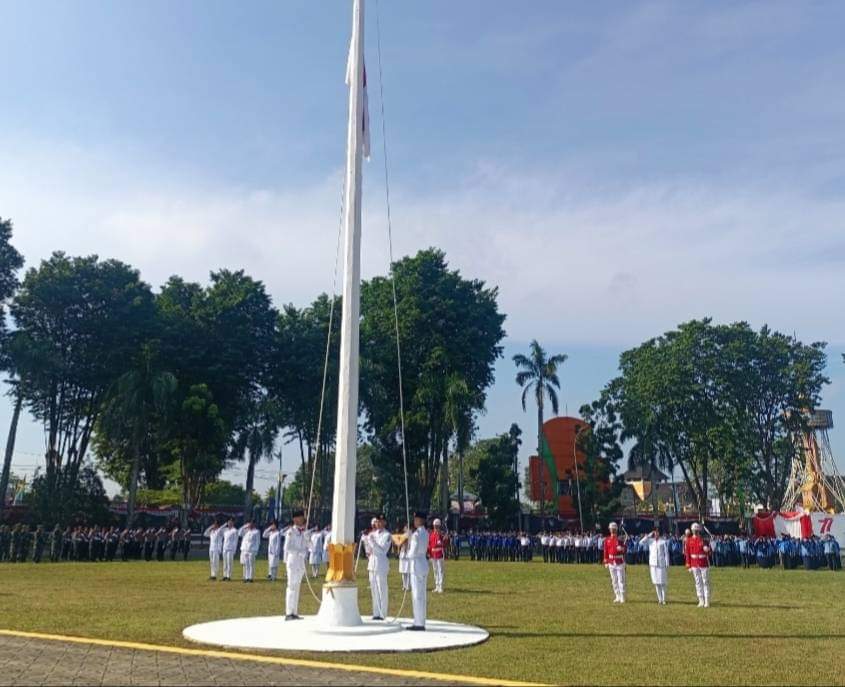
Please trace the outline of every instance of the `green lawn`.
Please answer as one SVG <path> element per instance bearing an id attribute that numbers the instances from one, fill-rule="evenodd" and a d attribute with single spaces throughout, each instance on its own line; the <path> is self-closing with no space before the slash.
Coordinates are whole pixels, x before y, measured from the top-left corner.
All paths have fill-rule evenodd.
<path id="1" fill-rule="evenodd" d="M 489 641 L 476 647 L 427 654 L 351 655 L 315 655 L 324 660 L 565 684 L 764 684 L 845 685 L 845 573 L 763 570 L 719 569 L 712 571 L 713 606 L 698 610 L 690 575 L 682 569 L 671 569 L 668 607 L 657 606 L 645 566 L 628 568 L 629 603 L 620 607 L 612 604 L 608 574 L 600 566 L 448 562 L 445 595 L 429 595 L 429 617 L 482 625 L 492 633 Z M 0 628 L 187 646 L 180 633 L 185 626 L 198 622 L 229 617 L 283 613 L 284 582 L 209 583 L 204 560 L 186 563 L 0 564 Z M 313 613 L 317 605 L 303 584 L 302 612 Z M 361 582 L 362 611 L 369 608 L 367 582 Z M 392 588 L 391 612 L 397 611 L 402 591 Z M 266 561 L 259 561 L 258 574 L 266 572 Z M 391 584 L 398 585 L 398 575 L 392 573 Z M 404 613 L 410 614 L 410 597 Z"/>

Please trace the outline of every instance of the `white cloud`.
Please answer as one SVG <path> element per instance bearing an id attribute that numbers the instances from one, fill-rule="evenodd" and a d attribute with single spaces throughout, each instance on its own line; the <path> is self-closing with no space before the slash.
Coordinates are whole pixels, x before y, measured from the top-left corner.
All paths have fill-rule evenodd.
<path id="1" fill-rule="evenodd" d="M 755 325 L 765 322 L 808 339 L 845 340 L 845 325 L 830 312 L 845 284 L 842 219 L 845 201 L 753 184 L 743 188 L 683 180 L 596 190 L 569 172 L 527 173 L 498 164 L 485 164 L 449 190 L 424 193 L 408 188 L 396 188 L 393 201 L 394 235 L 397 256 L 433 245 L 445 249 L 450 262 L 465 274 L 499 286 L 509 334 L 520 341 L 535 337 L 579 343 L 629 344 L 660 332 L 687 318 L 710 315 L 722 320 L 748 319 Z M 266 283 L 277 304 L 291 301 L 302 304 L 331 287 L 339 214 L 339 172 L 303 188 L 269 189 L 216 186 L 205 178 L 162 174 L 150 167 L 129 170 L 98 154 L 58 147 L 48 162 L 41 154 L 25 155 L 19 149 L 0 173 L 0 214 L 16 221 L 16 243 L 32 265 L 53 250 L 120 258 L 140 268 L 144 279 L 157 286 L 174 273 L 202 282 L 217 267 L 243 268 Z M 388 264 L 384 204 L 376 164 L 368 168 L 363 266 L 366 274 L 384 273 Z"/>

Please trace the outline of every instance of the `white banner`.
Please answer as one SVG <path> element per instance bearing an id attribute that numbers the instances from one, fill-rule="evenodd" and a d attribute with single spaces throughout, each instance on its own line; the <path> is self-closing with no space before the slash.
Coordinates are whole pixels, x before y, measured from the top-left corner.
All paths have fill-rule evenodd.
<path id="1" fill-rule="evenodd" d="M 778 514 L 774 516 L 774 522 L 775 536 L 778 538 L 785 534 L 793 538 L 802 539 L 801 515 L 796 515 L 792 517 L 786 517 L 782 514 Z"/>
<path id="2" fill-rule="evenodd" d="M 841 546 L 845 546 L 845 514 L 831 514 L 814 512 L 810 514 L 814 534 L 821 538 L 829 534 L 833 536 Z"/>

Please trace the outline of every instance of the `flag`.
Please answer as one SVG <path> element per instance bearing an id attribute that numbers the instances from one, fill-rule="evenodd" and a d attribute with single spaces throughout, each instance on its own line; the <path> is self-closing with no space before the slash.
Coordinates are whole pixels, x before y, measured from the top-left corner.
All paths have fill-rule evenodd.
<path id="1" fill-rule="evenodd" d="M 552 492 L 552 501 L 556 503 L 557 495 L 559 494 L 557 469 L 554 457 L 551 451 L 547 440 L 543 432 L 540 450 L 541 456 L 547 467 L 550 475 Z"/>

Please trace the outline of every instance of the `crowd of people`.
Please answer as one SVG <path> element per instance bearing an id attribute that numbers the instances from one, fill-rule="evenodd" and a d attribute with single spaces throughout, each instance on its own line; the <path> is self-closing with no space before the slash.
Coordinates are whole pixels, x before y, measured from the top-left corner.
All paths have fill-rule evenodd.
<path id="1" fill-rule="evenodd" d="M 537 557 L 548 563 L 573 564 L 602 562 L 605 534 L 577 532 L 545 532 L 532 536 L 524 532 L 469 531 L 466 535 L 452 535 L 447 552 L 448 557 L 457 559 L 466 552 L 472 561 L 530 561 Z M 714 567 L 734 566 L 768 568 L 778 566 L 784 569 L 802 568 L 808 570 L 827 568 L 831 570 L 841 569 L 840 545 L 834 537 L 828 534 L 823 537 L 795 538 L 784 535 L 779 538 L 759 538 L 743 535 L 708 535 L 711 543 L 710 562 Z M 625 563 L 631 565 L 648 563 L 651 534 L 626 534 L 622 536 Z M 687 531 L 682 535 L 666 536 L 666 546 L 670 565 L 681 566 L 685 564 L 684 544 L 691 532 Z"/>
<path id="2" fill-rule="evenodd" d="M 61 527 L 57 525 L 50 531 L 41 526 L 33 527 L 21 524 L 12 526 L 4 525 L 0 529 L 0 562 L 83 561 L 89 562 L 123 560 L 188 560 L 192 542 L 192 533 L 190 529 L 173 526 L 154 528 L 128 528 L 89 526 Z"/>

